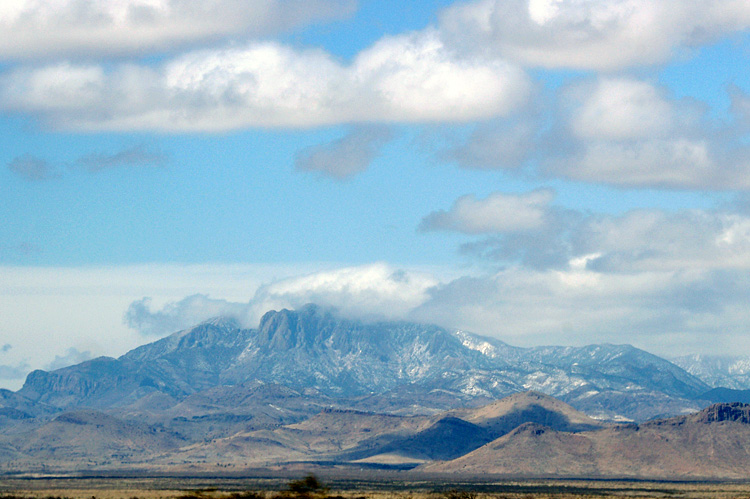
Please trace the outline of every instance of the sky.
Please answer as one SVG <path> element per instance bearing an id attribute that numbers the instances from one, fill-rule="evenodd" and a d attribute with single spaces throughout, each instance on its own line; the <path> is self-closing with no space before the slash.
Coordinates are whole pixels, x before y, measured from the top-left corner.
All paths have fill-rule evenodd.
<path id="1" fill-rule="evenodd" d="M 264 312 L 314 302 L 361 320 L 411 320 L 493 336 L 516 346 L 627 343 L 666 356 L 694 353 L 721 355 L 750 354 L 750 4 L 745 0 L 358 0 L 17 0 L 0 4 L 0 388 L 19 389 L 30 370 L 59 368 L 102 355 L 113 356 L 218 315 L 232 316 L 253 328 Z"/>

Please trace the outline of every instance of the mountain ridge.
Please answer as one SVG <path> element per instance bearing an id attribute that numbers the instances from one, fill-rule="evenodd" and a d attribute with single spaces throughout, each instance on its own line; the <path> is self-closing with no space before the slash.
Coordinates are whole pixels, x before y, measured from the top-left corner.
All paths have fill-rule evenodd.
<path id="1" fill-rule="evenodd" d="M 158 393 L 179 401 L 194 394 L 220 386 L 235 386 L 257 382 L 283 385 L 295 390 L 313 389 L 328 397 L 350 398 L 378 396 L 404 389 L 426 395 L 443 390 L 465 401 L 472 399 L 490 400 L 526 390 L 536 390 L 567 400 L 580 408 L 596 409 L 598 417 L 642 419 L 665 413 L 655 406 L 669 401 L 684 409 L 698 409 L 700 405 L 690 400 L 709 389 L 705 383 L 666 360 L 629 345 L 590 345 L 582 347 L 514 347 L 501 341 L 462 331 L 451 331 L 437 326 L 404 322 L 364 322 L 342 318 L 313 304 L 297 310 L 268 311 L 256 329 L 243 329 L 232 319 L 213 319 L 135 349 L 116 359 L 103 357 L 58 370 L 32 372 L 17 394 L 25 399 L 61 409 L 125 407 Z M 639 397 L 649 402 L 648 393 L 654 393 L 652 409 L 619 411 L 614 399 Z M 419 395 L 412 399 L 432 399 L 438 406 L 412 409 L 417 412 L 449 409 L 449 400 Z"/>
<path id="2" fill-rule="evenodd" d="M 578 433 L 563 432 L 536 422 L 526 422 L 507 434 L 467 454 L 449 461 L 427 463 L 418 468 L 424 472 L 504 475 L 509 476 L 617 478 L 702 479 L 745 479 L 750 465 L 750 404 L 715 404 L 694 414 L 636 424 L 616 425 Z"/>

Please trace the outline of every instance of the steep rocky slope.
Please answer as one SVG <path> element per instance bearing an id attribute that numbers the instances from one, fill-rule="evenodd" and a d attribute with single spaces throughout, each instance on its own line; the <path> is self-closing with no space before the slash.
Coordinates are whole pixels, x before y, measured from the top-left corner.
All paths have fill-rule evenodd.
<path id="1" fill-rule="evenodd" d="M 134 350 L 117 359 L 102 358 L 50 372 L 34 371 L 17 394 L 20 399 L 65 410 L 82 407 L 140 409 L 154 412 L 212 389 L 259 384 L 280 385 L 299 393 L 350 401 L 349 407 L 412 413 L 431 413 L 453 407 L 471 405 L 473 400 L 486 401 L 531 388 L 564 399 L 601 417 L 641 419 L 700 407 L 690 400 L 709 389 L 705 383 L 664 359 L 627 345 L 593 345 L 585 347 L 557 347 L 517 348 L 494 339 L 428 325 L 399 322 L 368 323 L 345 319 L 312 305 L 296 311 L 267 312 L 257 329 L 242 329 L 234 320 L 215 319 Z M 640 396 L 636 409 L 627 403 Z"/>
<path id="2" fill-rule="evenodd" d="M 523 424 L 510 433 L 470 453 L 451 461 L 427 464 L 420 468 L 424 471 L 450 473 L 574 477 L 626 477 L 671 479 L 676 478 L 747 478 L 747 471 L 750 467 L 750 404 L 718 404 L 691 415 L 649 422 L 639 425 L 621 425 L 594 431 L 575 433 L 561 432 L 540 424 L 531 422 Z"/>

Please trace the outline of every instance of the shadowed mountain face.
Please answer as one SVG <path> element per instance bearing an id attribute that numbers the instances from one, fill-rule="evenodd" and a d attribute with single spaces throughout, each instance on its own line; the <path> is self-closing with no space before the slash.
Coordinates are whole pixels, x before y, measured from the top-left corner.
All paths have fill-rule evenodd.
<path id="1" fill-rule="evenodd" d="M 750 404 L 718 404 L 690 415 L 629 425 L 603 424 L 588 417 L 560 401 L 538 392 L 518 393 L 482 407 L 444 412 L 430 416 L 403 416 L 328 408 L 291 425 L 280 423 L 260 429 L 239 425 L 229 434 L 210 436 L 210 432 L 194 435 L 157 424 L 126 419 L 94 410 L 78 410 L 61 414 L 51 419 L 8 427 L 0 431 L 0 475 L 9 472 L 119 472 L 133 470 L 158 473 L 231 472 L 262 468 L 298 470 L 302 467 L 393 467 L 432 473 L 448 473 L 452 476 L 471 475 L 539 476 L 605 478 L 621 477 L 666 479 L 745 478 L 750 467 Z M 287 395 L 298 401 L 302 396 L 273 387 L 272 397 Z M 219 420 L 201 418 L 200 425 L 206 428 Z M 227 395 L 218 393 L 203 400 L 212 403 Z"/>
<path id="2" fill-rule="evenodd" d="M 750 403 L 750 390 L 738 390 L 727 388 L 715 388 L 703 394 L 698 397 L 699 399 L 708 401 L 712 403 L 729 403 L 733 402 Z"/>
<path id="3" fill-rule="evenodd" d="M 478 408 L 454 410 L 434 417 L 429 425 L 413 434 L 395 437 L 387 435 L 379 440 L 366 441 L 362 447 L 354 449 L 345 455 L 350 459 L 358 459 L 369 458 L 370 463 L 374 461 L 373 457 L 380 455 L 397 455 L 418 460 L 451 460 L 468 453 L 512 431 L 520 425 L 529 422 L 546 425 L 559 431 L 576 432 L 602 428 L 603 424 L 577 411 L 568 405 L 547 395 L 535 392 L 525 392 L 511 395 L 500 400 Z"/>
<path id="4" fill-rule="evenodd" d="M 578 433 L 562 432 L 534 422 L 525 423 L 506 435 L 472 452 L 451 461 L 424 465 L 421 470 L 433 472 L 538 476 L 672 478 L 746 478 L 750 463 L 750 405 L 736 403 L 714 405 L 695 414 L 636 425 L 615 426 L 593 431 Z"/>
<path id="5" fill-rule="evenodd" d="M 17 399 L 61 409 L 131 407 L 147 408 L 152 412 L 179 403 L 191 396 L 219 387 L 248 386 L 254 383 L 281 385 L 299 393 L 311 390 L 321 396 L 357 400 L 364 407 L 392 412 L 426 413 L 471 404 L 473 400 L 493 400 L 511 393 L 533 389 L 567 400 L 578 407 L 586 407 L 599 417 L 643 419 L 656 415 L 701 407 L 690 399 L 709 389 L 703 382 L 663 359 L 627 345 L 594 345 L 580 348 L 564 347 L 516 348 L 494 339 L 428 325 L 399 322 L 367 323 L 343 319 L 310 304 L 299 311 L 267 312 L 257 329 L 242 329 L 234 320 L 215 319 L 133 350 L 119 358 L 101 358 L 51 372 L 35 371 L 29 375 L 23 388 L 17 394 Z M 626 403 L 640 396 L 637 411 Z"/>

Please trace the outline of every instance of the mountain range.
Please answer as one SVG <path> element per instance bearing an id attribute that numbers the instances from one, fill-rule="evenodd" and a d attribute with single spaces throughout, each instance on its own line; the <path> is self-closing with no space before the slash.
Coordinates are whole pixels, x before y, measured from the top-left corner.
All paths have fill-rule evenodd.
<path id="1" fill-rule="evenodd" d="M 717 356 L 694 354 L 670 358 L 672 362 L 713 387 L 722 387 L 737 390 L 750 389 L 750 356 Z"/>
<path id="2" fill-rule="evenodd" d="M 233 319 L 217 318 L 135 349 L 116 359 L 103 357 L 53 371 L 32 371 L 19 392 L 0 390 L 0 469 L 9 472 L 54 466 L 59 470 L 137 468 L 153 470 L 188 470 L 214 464 L 230 467 L 274 466 L 289 462 L 354 463 L 363 466 L 402 466 L 442 472 L 454 465 L 467 472 L 508 474 L 500 464 L 488 471 L 477 467 L 471 456 L 495 452 L 500 438 L 541 446 L 559 440 L 561 456 L 579 444 L 589 449 L 610 448 L 601 438 L 616 439 L 635 428 L 652 430 L 650 419 L 674 416 L 689 418 L 712 402 L 729 402 L 745 396 L 740 372 L 731 388 L 716 388 L 714 379 L 629 345 L 593 345 L 582 347 L 515 347 L 495 339 L 429 325 L 401 322 L 366 322 L 343 318 L 331 311 L 310 304 L 302 309 L 267 312 L 256 329 L 244 329 Z M 575 468 L 559 468 L 561 474 L 650 475 L 654 470 L 588 464 Z M 715 467 L 710 469 L 670 470 L 675 476 L 734 475 Z M 697 421 L 686 419 L 677 426 L 687 428 Z M 630 425 L 611 426 L 612 421 Z"/>

